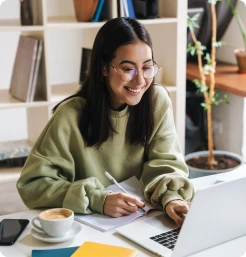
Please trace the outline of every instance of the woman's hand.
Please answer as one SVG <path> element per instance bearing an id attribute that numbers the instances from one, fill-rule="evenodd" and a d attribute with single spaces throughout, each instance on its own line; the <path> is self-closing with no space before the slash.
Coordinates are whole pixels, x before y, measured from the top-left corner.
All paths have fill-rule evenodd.
<path id="1" fill-rule="evenodd" d="M 166 206 L 165 210 L 169 217 L 173 219 L 179 226 L 182 226 L 185 217 L 188 212 L 190 205 L 190 203 L 185 201 L 178 200 L 174 200 L 174 201 L 169 202 Z"/>
<path id="2" fill-rule="evenodd" d="M 110 216 L 115 217 L 119 217 L 124 215 L 128 215 L 138 210 L 138 207 L 144 207 L 145 203 L 133 196 L 123 193 L 119 192 L 121 193 L 109 193 L 106 197 L 104 204 L 104 214 Z"/>

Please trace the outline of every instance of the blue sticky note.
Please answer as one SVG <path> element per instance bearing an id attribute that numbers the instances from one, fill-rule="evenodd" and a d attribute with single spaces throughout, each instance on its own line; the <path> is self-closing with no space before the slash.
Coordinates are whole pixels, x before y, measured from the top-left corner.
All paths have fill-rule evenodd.
<path id="1" fill-rule="evenodd" d="M 77 247 L 70 247 L 68 248 L 51 249 L 39 250 L 32 250 L 32 257 L 65 257 L 69 257 L 79 248 Z"/>

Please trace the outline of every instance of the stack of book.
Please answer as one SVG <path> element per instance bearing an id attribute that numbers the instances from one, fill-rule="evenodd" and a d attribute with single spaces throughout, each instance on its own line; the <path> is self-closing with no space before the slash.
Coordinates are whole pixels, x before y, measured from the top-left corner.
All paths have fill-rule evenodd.
<path id="1" fill-rule="evenodd" d="M 10 88 L 9 92 L 13 97 L 25 102 L 29 102 L 34 101 L 34 99 L 36 88 L 40 64 L 41 55 L 42 55 L 43 44 L 42 40 L 29 36 L 21 35 L 19 39 L 14 65 L 12 73 Z"/>
<path id="2" fill-rule="evenodd" d="M 99 0 L 98 3 L 96 10 L 92 19 L 92 22 L 96 22 L 98 21 L 111 19 L 119 17 L 127 17 L 136 18 L 136 17 L 133 4 L 133 0 Z"/>
<path id="3" fill-rule="evenodd" d="M 88 242 L 84 242 L 81 246 L 77 247 L 60 248 L 56 249 L 38 250 L 32 250 L 32 257 L 53 257 L 57 256 L 62 257 L 134 257 L 138 256 L 139 251 L 132 249 L 128 248 L 119 246 L 105 244 L 94 242 L 90 242 L 86 241 Z"/>
<path id="4" fill-rule="evenodd" d="M 106 20 L 108 20 L 119 17 L 126 17 L 144 19 L 152 19 L 158 17 L 158 0 L 102 0 L 98 0 L 96 8 L 90 8 L 90 13 L 85 15 L 89 17 L 93 17 L 90 21 L 95 22 Z M 76 16 L 78 21 L 82 21 L 81 20 L 78 15 L 78 12 L 83 10 L 82 6 L 81 8 L 82 2 L 80 5 L 80 10 L 75 9 Z M 83 3 L 86 4 L 88 3 Z"/>

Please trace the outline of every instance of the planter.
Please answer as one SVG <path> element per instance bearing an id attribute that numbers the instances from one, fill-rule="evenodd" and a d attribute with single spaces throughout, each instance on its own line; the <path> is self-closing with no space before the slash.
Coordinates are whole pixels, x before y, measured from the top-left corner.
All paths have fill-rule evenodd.
<path id="1" fill-rule="evenodd" d="M 73 0 L 74 4 L 75 14 L 77 20 L 80 21 L 84 22 L 91 21 L 95 12 L 96 8 L 98 4 L 98 0 Z"/>
<path id="2" fill-rule="evenodd" d="M 239 70 L 237 71 L 240 73 L 246 73 L 246 53 L 245 49 L 235 49 L 234 52 L 236 57 Z"/>
<path id="3" fill-rule="evenodd" d="M 238 166 L 231 168 L 227 169 L 211 170 L 205 169 L 201 169 L 194 167 L 191 166 L 187 164 L 187 165 L 189 169 L 189 178 L 195 178 L 200 177 L 217 174 L 221 173 L 228 172 L 243 164 L 243 160 L 241 156 L 237 154 L 231 152 L 215 150 L 214 152 L 214 156 L 216 157 L 220 156 L 221 157 L 227 157 L 239 163 Z M 188 154 L 185 156 L 185 160 L 186 162 L 189 160 L 194 159 L 192 158 L 207 157 L 208 155 L 208 151 L 198 151 L 200 152 L 196 152 Z"/>

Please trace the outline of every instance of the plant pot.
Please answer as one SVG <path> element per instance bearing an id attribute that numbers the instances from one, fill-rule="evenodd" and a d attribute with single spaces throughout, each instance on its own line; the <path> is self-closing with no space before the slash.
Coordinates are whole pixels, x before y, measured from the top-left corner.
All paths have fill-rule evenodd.
<path id="1" fill-rule="evenodd" d="M 236 57 L 239 70 L 237 71 L 240 73 L 246 73 L 246 50 L 244 49 L 235 49 L 234 52 Z"/>
<path id="2" fill-rule="evenodd" d="M 231 152 L 215 150 L 214 153 L 215 158 L 216 156 L 227 157 L 238 162 L 239 163 L 237 167 L 226 169 L 212 170 L 206 169 L 202 169 L 194 167 L 191 166 L 187 164 L 187 165 L 189 169 L 189 178 L 195 178 L 200 177 L 217 174 L 221 173 L 228 172 L 238 167 L 243 164 L 244 161 L 240 155 Z M 194 159 L 192 158 L 207 157 L 208 155 L 208 151 L 197 151 L 199 152 L 194 152 L 186 155 L 185 158 L 186 163 L 189 160 Z"/>
<path id="3" fill-rule="evenodd" d="M 73 0 L 74 4 L 75 14 L 77 21 L 79 21 L 86 22 L 91 20 L 92 19 L 95 12 L 96 8 L 98 4 L 98 0 Z"/>

